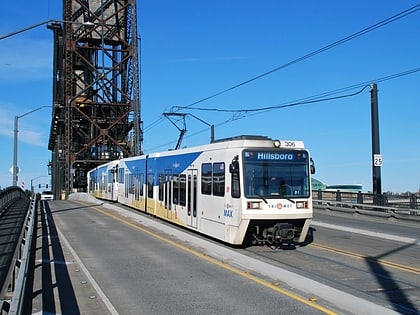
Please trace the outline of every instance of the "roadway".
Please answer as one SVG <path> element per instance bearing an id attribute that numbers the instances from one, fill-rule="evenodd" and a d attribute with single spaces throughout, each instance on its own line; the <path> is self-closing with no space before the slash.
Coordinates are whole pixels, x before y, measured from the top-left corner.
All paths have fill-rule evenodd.
<path id="1" fill-rule="evenodd" d="M 332 214 L 324 211 L 316 211 L 312 233 L 313 241 L 305 246 L 294 249 L 246 248 L 232 248 L 159 222 L 153 219 L 113 205 L 94 205 L 78 201 L 50 201 L 39 214 L 37 255 L 34 259 L 34 273 L 33 288 L 29 307 L 32 314 L 44 312 L 67 314 L 160 314 L 164 313 L 203 314 L 280 314 L 285 313 L 314 314 L 370 314 L 375 313 L 392 314 L 394 309 L 401 313 L 414 314 L 420 310 L 419 288 L 415 283 L 420 277 L 415 268 L 408 277 L 404 270 L 398 275 L 394 269 L 396 280 L 390 284 L 410 283 L 407 290 L 398 289 L 400 300 L 394 302 L 389 295 L 380 296 L 369 293 L 372 287 L 376 289 L 389 284 L 382 284 L 379 277 L 374 278 L 375 286 L 370 286 L 372 275 L 378 274 L 381 263 L 369 265 L 377 268 L 375 272 L 349 275 L 348 279 L 337 281 L 337 273 L 347 273 L 349 269 L 336 269 L 337 262 L 354 253 L 379 260 L 387 253 L 386 259 L 400 262 L 402 266 L 412 265 L 419 268 L 420 247 L 417 238 L 418 225 L 413 223 L 400 223 Z M 374 260 L 359 259 L 360 269 Z M 329 246 L 328 250 L 319 248 L 320 244 Z M 393 234 L 397 237 L 383 237 Z"/>

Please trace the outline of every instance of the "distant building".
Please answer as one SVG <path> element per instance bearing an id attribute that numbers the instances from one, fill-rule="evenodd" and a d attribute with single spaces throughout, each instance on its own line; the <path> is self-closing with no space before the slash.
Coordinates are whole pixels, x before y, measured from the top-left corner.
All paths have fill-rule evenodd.
<path id="1" fill-rule="evenodd" d="M 358 192 L 363 190 L 362 184 L 344 184 L 332 185 L 328 185 L 314 178 L 312 178 L 312 190 L 334 191 L 351 192 Z"/>
<path id="2" fill-rule="evenodd" d="M 357 192 L 362 191 L 362 184 L 343 184 L 339 185 L 328 185 L 326 188 L 327 191 L 339 191 L 337 190 L 344 192 Z"/>
<path id="3" fill-rule="evenodd" d="M 324 183 L 314 178 L 312 178 L 312 190 L 326 190 L 327 185 Z"/>

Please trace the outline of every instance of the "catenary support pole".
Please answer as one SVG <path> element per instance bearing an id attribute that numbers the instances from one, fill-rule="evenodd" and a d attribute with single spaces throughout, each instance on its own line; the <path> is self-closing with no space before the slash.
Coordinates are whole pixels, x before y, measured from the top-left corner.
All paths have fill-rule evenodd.
<path id="1" fill-rule="evenodd" d="M 382 194 L 381 179 L 381 174 L 382 158 L 380 152 L 379 126 L 378 109 L 378 93 L 377 84 L 373 83 L 371 86 L 371 117 L 372 139 L 372 172 L 373 180 L 372 178 L 373 189 L 373 193 L 377 195 Z"/>

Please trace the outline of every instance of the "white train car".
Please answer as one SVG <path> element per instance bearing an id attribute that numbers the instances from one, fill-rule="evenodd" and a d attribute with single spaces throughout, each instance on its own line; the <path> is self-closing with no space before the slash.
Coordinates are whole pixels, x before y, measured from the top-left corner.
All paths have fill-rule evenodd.
<path id="1" fill-rule="evenodd" d="M 117 175 L 116 171 L 118 167 L 119 161 L 111 161 L 96 168 L 88 172 L 88 184 L 89 190 L 95 198 L 110 200 L 113 201 L 118 201 L 118 194 Z"/>
<path id="2" fill-rule="evenodd" d="M 285 242 L 292 242 L 300 243 L 305 241 L 313 215 L 311 189 L 311 174 L 314 170 L 309 153 L 305 148 L 302 141 L 282 141 L 260 136 L 240 136 L 197 147 L 133 157 L 110 162 L 88 172 L 88 192 L 97 197 L 118 202 L 209 236 L 230 244 L 243 245 L 244 241 L 262 244 L 279 244 Z"/>

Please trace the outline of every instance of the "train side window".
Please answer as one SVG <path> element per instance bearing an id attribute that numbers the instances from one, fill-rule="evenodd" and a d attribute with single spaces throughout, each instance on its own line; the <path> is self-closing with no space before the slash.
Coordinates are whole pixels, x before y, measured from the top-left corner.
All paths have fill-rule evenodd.
<path id="1" fill-rule="evenodd" d="M 135 196 L 135 200 L 139 200 L 140 188 L 141 190 L 140 182 L 140 178 L 141 174 L 137 173 L 135 173 L 134 176 L 134 182 L 135 190 L 134 194 Z"/>
<path id="2" fill-rule="evenodd" d="M 191 187 L 192 183 L 192 179 L 191 175 L 188 175 L 188 183 L 189 187 L 188 202 L 187 208 L 190 209 L 191 209 L 191 203 L 192 199 L 193 195 L 192 197 Z M 196 197 L 195 195 L 194 197 Z"/>
<path id="3" fill-rule="evenodd" d="M 197 215 L 197 175 L 194 175 L 193 178 L 193 208 L 193 217 L 196 217 Z"/>
<path id="4" fill-rule="evenodd" d="M 173 204 L 178 205 L 179 203 L 179 175 L 174 175 L 173 178 Z"/>
<path id="5" fill-rule="evenodd" d="M 129 189 L 131 189 L 129 181 L 129 175 L 127 174 L 125 174 L 125 183 L 124 196 L 127 197 L 128 197 Z"/>
<path id="6" fill-rule="evenodd" d="M 212 191 L 212 164 L 210 163 L 203 163 L 201 167 L 201 193 L 207 195 L 211 195 Z"/>
<path id="7" fill-rule="evenodd" d="M 234 198 L 239 198 L 241 197 L 240 190 L 240 186 L 239 171 L 231 174 L 231 196 Z"/>
<path id="8" fill-rule="evenodd" d="M 168 209 L 171 209 L 172 191 L 172 175 L 166 175 L 166 179 L 165 182 L 167 194 L 166 201 L 166 205 Z"/>
<path id="9" fill-rule="evenodd" d="M 144 187 L 143 189 L 144 181 L 144 175 L 145 174 L 141 173 L 137 176 L 139 176 L 139 195 L 142 196 L 144 195 L 144 191 L 143 193 Z"/>
<path id="10" fill-rule="evenodd" d="M 187 175 L 183 174 L 179 176 L 179 205 L 184 206 L 186 206 L 186 176 Z"/>
<path id="11" fill-rule="evenodd" d="M 134 174 L 130 174 L 129 177 L 129 186 L 130 188 L 129 187 L 130 194 L 135 194 L 135 178 Z"/>
<path id="12" fill-rule="evenodd" d="M 119 183 L 122 184 L 124 183 L 124 168 L 120 168 L 119 167 L 118 172 Z"/>
<path id="13" fill-rule="evenodd" d="M 111 170 L 108 170 L 107 175 L 107 182 L 108 184 L 112 184 L 114 182 L 113 177 L 114 179 L 113 173 L 113 169 L 109 169 Z"/>
<path id="14" fill-rule="evenodd" d="M 158 197 L 159 201 L 163 201 L 164 197 L 163 199 L 164 193 L 164 174 L 159 174 L 159 195 Z"/>
<path id="15" fill-rule="evenodd" d="M 229 166 L 229 170 L 231 174 L 231 194 L 232 198 L 240 198 L 241 194 L 240 193 L 240 189 L 239 164 L 238 159 L 239 159 L 238 155 L 236 155 Z"/>
<path id="16" fill-rule="evenodd" d="M 153 191 L 154 179 L 154 175 L 153 173 L 149 173 L 148 176 L 148 182 L 147 187 L 148 187 L 147 191 L 148 190 L 147 194 L 148 198 L 153 198 Z"/>
<path id="17" fill-rule="evenodd" d="M 102 191 L 106 191 L 106 175 L 102 175 L 100 182 L 100 190 Z"/>
<path id="18" fill-rule="evenodd" d="M 219 163 L 214 163 L 213 166 L 213 195 L 218 196 L 224 196 L 225 188 L 225 165 L 224 161 Z"/>

